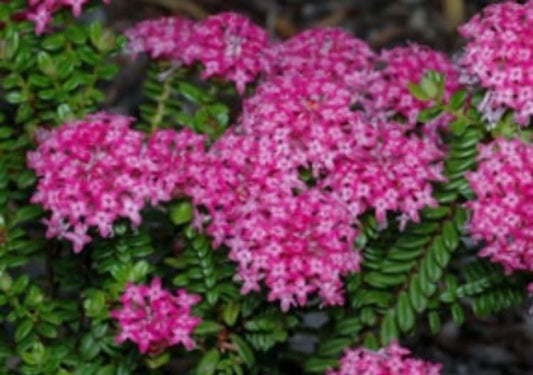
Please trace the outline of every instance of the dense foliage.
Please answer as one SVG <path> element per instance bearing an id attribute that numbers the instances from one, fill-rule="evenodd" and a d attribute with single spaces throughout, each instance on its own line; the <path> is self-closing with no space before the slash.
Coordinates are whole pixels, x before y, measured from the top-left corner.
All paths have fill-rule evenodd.
<path id="1" fill-rule="evenodd" d="M 143 21 L 120 34 L 95 22 L 88 0 L 9 0 L 0 4 L 0 374 L 88 375 L 189 373 L 194 375 L 327 373 L 331 375 L 382 374 L 434 375 L 447 371 L 438 364 L 415 358 L 397 343 L 428 328 L 435 335 L 450 318 L 459 326 L 468 311 L 482 317 L 524 302 L 533 265 L 532 241 L 533 151 L 529 126 L 533 112 L 533 38 L 533 2 L 493 4 L 459 29 L 468 42 L 458 62 L 425 46 L 411 44 L 377 52 L 341 29 L 312 29 L 280 42 L 242 15 L 225 12 L 197 22 L 177 16 Z M 110 113 L 104 89 L 119 71 L 118 58 L 148 56 L 149 66 L 143 84 L 144 101 L 133 114 Z M 308 349 L 294 344 L 302 335 L 315 345 Z"/>

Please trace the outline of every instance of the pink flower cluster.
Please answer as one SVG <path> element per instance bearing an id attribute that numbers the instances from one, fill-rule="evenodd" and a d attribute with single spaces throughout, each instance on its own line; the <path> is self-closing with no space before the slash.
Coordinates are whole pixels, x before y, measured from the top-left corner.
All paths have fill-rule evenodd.
<path id="1" fill-rule="evenodd" d="M 347 349 L 344 356 L 340 362 L 341 365 L 338 371 L 331 370 L 327 371 L 326 375 L 440 375 L 442 366 L 439 364 L 435 364 L 421 360 L 408 357 L 410 353 L 408 349 L 400 347 L 396 342 L 386 347 L 381 349 L 376 352 L 361 348 L 353 349 Z"/>
<path id="2" fill-rule="evenodd" d="M 376 57 L 374 53 L 365 42 L 354 37 L 344 30 L 335 28 L 314 28 L 300 33 L 286 41 L 272 45 L 265 53 L 269 62 L 266 68 L 269 76 L 288 74 L 298 72 L 302 74 L 313 74 L 320 71 L 335 77 L 336 81 L 345 83 L 352 91 L 361 90 L 371 74 L 372 64 Z"/>
<path id="3" fill-rule="evenodd" d="M 531 162 L 533 155 L 533 146 L 521 140 L 505 140 L 500 138 L 489 144 L 480 146 L 479 166 L 476 172 L 469 172 L 466 176 L 472 189 L 477 194 L 477 199 L 466 204 L 472 211 L 472 217 L 469 226 L 469 230 L 475 240 L 482 240 L 486 245 L 480 252 L 481 256 L 490 257 L 492 261 L 502 264 L 507 272 L 515 270 L 526 270 L 533 271 L 533 169 Z"/>
<path id="4" fill-rule="evenodd" d="M 192 350 L 195 345 L 191 335 L 197 325 L 201 323 L 202 319 L 191 315 L 191 308 L 201 300 L 200 296 L 189 294 L 181 288 L 175 295 L 162 288 L 160 278 L 154 278 L 149 286 L 128 284 L 124 293 L 120 299 L 122 307 L 111 312 L 111 316 L 118 321 L 120 332 L 116 337 L 117 344 L 129 340 L 137 344 L 140 352 L 144 354 L 148 353 L 157 354 L 171 346 L 181 344 L 188 350 Z"/>
<path id="5" fill-rule="evenodd" d="M 148 199 L 153 204 L 171 199 L 173 194 L 188 183 L 185 168 L 196 160 L 203 146 L 203 138 L 188 131 L 177 133 L 165 130 L 156 132 L 146 145 L 144 133 L 130 129 L 131 117 L 100 113 L 81 120 L 72 122 L 50 132 L 41 142 L 37 150 L 28 154 L 28 164 L 40 178 L 32 202 L 42 204 L 44 208 L 52 212 L 51 218 L 45 221 L 48 226 L 47 236 L 69 239 L 74 245 L 74 251 L 79 252 L 92 239 L 88 233 L 90 227 L 96 227 L 102 237 L 112 236 L 112 223 L 119 218 L 128 218 L 136 227 L 141 221 L 140 212 Z"/>
<path id="6" fill-rule="evenodd" d="M 390 119 L 399 115 L 405 118 L 407 125 L 414 126 L 417 122 L 417 117 L 422 110 L 431 106 L 432 102 L 418 100 L 410 93 L 408 85 L 412 83 L 418 84 L 422 77 L 431 70 L 445 74 L 446 80 L 444 94 L 444 100 L 448 100 L 454 91 L 459 88 L 459 75 L 457 70 L 444 54 L 424 46 L 412 43 L 404 47 L 398 47 L 382 51 L 377 61 L 378 74 L 367 84 L 369 99 L 365 104 L 369 109 L 370 113 L 381 113 Z"/>
<path id="7" fill-rule="evenodd" d="M 177 17 L 146 21 L 142 22 L 126 32 L 130 40 L 129 50 L 134 53 L 146 52 L 153 58 L 158 58 L 172 60 L 180 64 L 190 65 L 198 61 L 203 67 L 202 78 L 217 76 L 235 83 L 238 91 L 243 94 L 246 85 L 256 79 L 259 74 L 265 70 L 266 61 L 264 57 L 264 51 L 269 43 L 269 36 L 264 30 L 254 24 L 246 17 L 235 13 L 227 12 L 209 17 L 205 20 L 197 23 Z"/>
<path id="8" fill-rule="evenodd" d="M 387 212 L 401 212 L 403 223 L 409 219 L 418 220 L 417 211 L 425 206 L 437 204 L 431 196 L 431 181 L 442 180 L 440 161 L 442 154 L 433 143 L 404 133 L 398 125 L 374 123 L 359 112 L 350 111 L 351 95 L 349 90 L 324 70 L 305 74 L 294 72 L 276 76 L 260 84 L 255 94 L 244 100 L 242 116 L 236 128 L 221 138 L 210 150 L 204 171 L 197 170 L 198 184 L 189 191 L 195 204 L 207 208 L 208 216 L 197 213 L 197 225 L 207 224 L 207 231 L 214 239 L 215 247 L 222 243 L 231 248 L 230 257 L 239 264 L 238 278 L 243 282 L 242 292 L 258 291 L 262 282 L 269 288 L 269 300 L 279 300 L 283 310 L 306 304 L 310 294 L 317 293 L 325 305 L 343 304 L 341 276 L 359 270 L 360 254 L 352 248 L 358 232 L 358 218 L 365 211 L 374 209 L 380 221 L 385 222 Z"/>
<path id="9" fill-rule="evenodd" d="M 379 221 L 384 223 L 387 211 L 399 211 L 418 222 L 417 212 L 424 206 L 437 204 L 431 196 L 430 181 L 442 181 L 442 164 L 437 163 L 444 155 L 431 140 L 406 135 L 399 125 L 392 122 L 371 121 L 366 115 L 350 110 L 353 97 L 343 84 L 339 84 L 331 75 L 319 71 L 302 75 L 298 73 L 288 74 L 274 78 L 260 85 L 253 96 L 245 100 L 241 125 L 248 133 L 265 138 L 272 138 L 284 147 L 284 163 L 293 174 L 301 168 L 310 168 L 321 189 L 331 191 L 335 197 L 346 203 L 354 219 L 369 208 L 374 208 Z"/>
<path id="10" fill-rule="evenodd" d="M 26 12 L 26 18 L 35 24 L 35 31 L 37 34 L 41 34 L 45 31 L 47 26 L 51 23 L 53 14 L 58 10 L 64 7 L 70 7 L 74 16 L 78 17 L 81 15 L 83 8 L 90 0 L 28 0 L 28 8 Z M 111 0 L 103 0 L 103 3 L 109 4 Z"/>
<path id="11" fill-rule="evenodd" d="M 183 63 L 185 52 L 192 42 L 192 37 L 194 22 L 188 19 L 177 17 L 165 17 L 153 20 L 147 20 L 137 23 L 133 28 L 127 29 L 124 33 L 129 41 L 127 48 L 127 52 L 135 56 L 142 53 L 147 53 L 152 59 L 173 60 Z"/>
<path id="12" fill-rule="evenodd" d="M 467 23 L 460 27 L 460 33 L 469 40 L 460 63 L 464 71 L 465 82 L 478 83 L 487 90 L 485 100 L 481 103 L 480 108 L 484 113 L 486 118 L 494 125 L 507 109 L 515 111 L 515 118 L 517 122 L 524 126 L 528 124 L 533 112 L 533 0 L 523 4 L 512 2 L 504 2 L 488 6 L 480 13 L 476 15 Z"/>

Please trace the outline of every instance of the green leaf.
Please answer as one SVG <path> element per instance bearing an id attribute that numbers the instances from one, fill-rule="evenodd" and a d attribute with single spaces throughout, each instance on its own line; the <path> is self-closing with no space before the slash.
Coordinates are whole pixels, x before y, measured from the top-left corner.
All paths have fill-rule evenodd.
<path id="1" fill-rule="evenodd" d="M 341 320 L 336 323 L 335 327 L 335 331 L 338 332 L 342 333 L 344 335 L 355 335 L 359 333 L 362 327 L 359 317 L 350 317 Z"/>
<path id="2" fill-rule="evenodd" d="M 213 321 L 203 321 L 194 329 L 194 334 L 200 336 L 207 336 L 216 334 L 222 329 L 221 325 Z"/>
<path id="3" fill-rule="evenodd" d="M 32 330 L 34 326 L 34 325 L 33 321 L 29 319 L 25 319 L 19 324 L 17 326 L 14 337 L 16 342 L 20 342 L 21 341 L 29 335 Z"/>
<path id="4" fill-rule="evenodd" d="M 406 274 L 386 274 L 379 272 L 369 272 L 364 276 L 364 280 L 371 285 L 375 287 L 382 288 L 387 288 L 393 286 L 399 285 L 406 281 Z"/>
<path id="5" fill-rule="evenodd" d="M 316 358 L 312 358 L 305 362 L 305 372 L 314 373 L 323 373 L 328 369 L 336 367 L 338 363 L 336 359 Z"/>
<path id="6" fill-rule="evenodd" d="M 447 248 L 444 245 L 443 241 L 441 237 L 437 237 L 432 245 L 429 250 L 430 254 L 438 264 L 438 265 L 442 267 L 446 267 L 451 257 L 451 255 Z"/>
<path id="7" fill-rule="evenodd" d="M 463 89 L 454 93 L 451 98 L 449 104 L 449 108 L 450 106 L 451 110 L 456 111 L 462 108 L 468 95 L 468 91 L 464 89 Z"/>
<path id="8" fill-rule="evenodd" d="M 89 29 L 89 37 L 91 42 L 97 49 L 101 42 L 103 31 L 103 27 L 101 23 L 99 22 L 94 22 L 90 24 Z"/>
<path id="9" fill-rule="evenodd" d="M 396 322 L 396 318 L 394 314 L 394 310 L 389 310 L 383 318 L 380 330 L 380 340 L 382 345 L 387 345 L 398 338 L 398 328 Z"/>
<path id="10" fill-rule="evenodd" d="M 210 95 L 196 86 L 192 84 L 185 82 L 180 82 L 178 86 L 179 91 L 185 98 L 193 103 L 199 104 L 209 102 L 211 99 Z"/>
<path id="11" fill-rule="evenodd" d="M 417 121 L 422 123 L 426 123 L 431 121 L 437 118 L 443 111 L 443 107 L 439 105 L 435 106 L 421 110 L 418 116 Z"/>
<path id="12" fill-rule="evenodd" d="M 13 92 L 9 92 L 5 97 L 5 100 L 9 103 L 14 104 L 18 104 L 24 101 L 24 98 L 21 92 L 19 91 L 11 91 Z"/>
<path id="13" fill-rule="evenodd" d="M 65 35 L 62 33 L 57 32 L 59 33 L 53 33 L 48 36 L 43 40 L 42 45 L 44 49 L 52 51 L 57 50 L 61 48 L 65 45 L 66 41 Z"/>
<path id="14" fill-rule="evenodd" d="M 425 219 L 437 220 L 443 218 L 450 213 L 450 208 L 446 206 L 440 206 L 442 207 L 430 208 L 424 208 L 421 212 Z"/>
<path id="15" fill-rule="evenodd" d="M 341 353 L 342 353 L 345 348 L 351 345 L 352 340 L 348 338 L 334 338 L 328 340 L 321 343 L 318 351 L 318 355 L 322 357 L 331 357 L 336 356 Z"/>
<path id="16" fill-rule="evenodd" d="M 469 124 L 467 119 L 462 117 L 451 122 L 449 126 L 452 133 L 458 136 L 462 135 L 466 130 Z"/>
<path id="17" fill-rule="evenodd" d="M 369 332 L 369 333 L 366 334 L 363 341 L 363 346 L 368 349 L 373 350 L 377 350 L 380 346 L 378 341 L 375 335 L 374 334 Z"/>
<path id="18" fill-rule="evenodd" d="M 171 221 L 176 225 L 180 225 L 185 224 L 191 221 L 193 217 L 193 209 L 192 205 L 190 201 L 182 201 L 171 206 L 169 210 L 170 214 Z"/>
<path id="19" fill-rule="evenodd" d="M 220 354 L 216 348 L 210 350 L 203 356 L 198 365 L 196 373 L 199 375 L 213 375 L 220 360 Z"/>
<path id="20" fill-rule="evenodd" d="M 239 303 L 235 302 L 229 302 L 223 307 L 222 314 L 222 318 L 226 324 L 230 327 L 232 327 L 236 322 L 240 312 L 241 307 Z"/>
<path id="21" fill-rule="evenodd" d="M 48 323 L 40 323 L 37 327 L 37 332 L 41 335 L 47 338 L 56 338 L 58 335 L 58 330 L 52 325 Z"/>
<path id="22" fill-rule="evenodd" d="M 425 96 L 429 99 L 437 99 L 438 94 L 439 92 L 439 88 L 437 83 L 430 74 L 425 74 L 427 75 L 423 76 L 420 82 L 420 86 L 419 87 L 421 92 L 425 94 Z"/>
<path id="23" fill-rule="evenodd" d="M 44 52 L 40 52 L 37 56 L 37 61 L 39 69 L 47 76 L 54 77 L 57 73 L 57 69 L 55 64 L 51 56 L 47 53 L 43 51 Z"/>
<path id="24" fill-rule="evenodd" d="M 409 83 L 408 86 L 410 92 L 416 99 L 420 100 L 425 101 L 430 99 L 430 97 L 421 87 L 414 83 Z"/>
<path id="25" fill-rule="evenodd" d="M 396 309 L 396 313 L 398 325 L 402 332 L 407 332 L 411 330 L 414 326 L 415 322 L 415 315 L 410 303 L 409 298 L 406 292 L 402 292 L 398 298 L 398 303 Z"/>
<path id="26" fill-rule="evenodd" d="M 169 362 L 171 358 L 169 353 L 165 353 L 155 357 L 150 357 L 146 359 L 146 363 L 147 363 L 149 368 L 154 369 L 160 368 L 161 367 L 165 365 Z"/>
<path id="27" fill-rule="evenodd" d="M 82 27 L 77 25 L 68 26 L 65 33 L 68 39 L 77 44 L 84 44 L 86 41 L 87 36 L 86 32 Z"/>
<path id="28" fill-rule="evenodd" d="M 15 294 L 19 294 L 23 292 L 27 287 L 29 283 L 29 276 L 26 274 L 22 274 L 24 275 L 19 276 L 13 285 L 11 291 Z"/>
<path id="29" fill-rule="evenodd" d="M 439 314 L 435 311 L 431 311 L 428 315 L 428 321 L 430 329 L 433 334 L 437 334 L 440 333 L 441 329 L 441 320 Z"/>
<path id="30" fill-rule="evenodd" d="M 100 351 L 100 347 L 96 342 L 93 337 L 89 332 L 82 337 L 80 348 L 80 353 L 85 360 L 91 360 L 95 358 L 99 353 Z"/>
<path id="31" fill-rule="evenodd" d="M 453 304 L 451 309 L 452 315 L 452 317 L 456 325 L 462 325 L 464 321 L 464 312 L 461 306 L 457 303 L 456 303 L 454 304 Z"/>
<path id="32" fill-rule="evenodd" d="M 14 130 L 12 128 L 6 127 L 0 127 L 0 139 L 5 139 L 10 137 L 14 134 Z"/>
<path id="33" fill-rule="evenodd" d="M 443 237 L 445 246 L 451 251 L 455 250 L 459 242 L 459 235 L 456 228 L 452 222 L 448 221 L 446 221 L 443 225 Z"/>
<path id="34" fill-rule="evenodd" d="M 252 350 L 246 341 L 236 334 L 233 334 L 230 336 L 232 341 L 235 345 L 240 356 L 244 362 L 248 367 L 252 368 L 255 363 L 255 356 Z"/>

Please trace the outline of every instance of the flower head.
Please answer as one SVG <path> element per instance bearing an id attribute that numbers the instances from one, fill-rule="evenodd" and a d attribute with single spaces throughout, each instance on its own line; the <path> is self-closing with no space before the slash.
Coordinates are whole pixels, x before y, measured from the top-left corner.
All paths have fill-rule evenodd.
<path id="1" fill-rule="evenodd" d="M 468 41 L 459 64 L 463 71 L 463 80 L 467 83 L 477 83 L 486 90 L 486 97 L 480 109 L 491 123 L 496 123 L 506 110 L 513 110 L 517 122 L 524 126 L 528 124 L 533 112 L 533 66 L 531 62 L 533 55 L 533 1 L 522 4 L 511 2 L 506 2 L 490 5 L 459 28 L 460 32 Z"/>
<path id="2" fill-rule="evenodd" d="M 205 20 L 197 23 L 178 17 L 144 21 L 125 32 L 130 40 L 129 49 L 134 55 L 145 51 L 151 58 L 170 60 L 188 66 L 199 62 L 203 68 L 202 77 L 207 78 L 215 76 L 235 83 L 237 90 L 242 94 L 247 84 L 253 81 L 265 70 L 266 62 L 263 52 L 269 44 L 269 37 L 267 33 L 245 16 L 230 12 L 226 12 L 209 17 Z"/>
<path id="3" fill-rule="evenodd" d="M 489 257 L 494 262 L 502 264 L 506 271 L 521 270 L 533 271 L 533 232 L 531 228 L 533 224 L 533 169 L 530 161 L 533 156 L 533 146 L 521 140 L 505 140 L 500 138 L 490 144 L 480 147 L 479 165 L 477 171 L 468 173 L 466 177 L 472 189 L 476 195 L 476 199 L 467 204 L 473 213 L 468 227 L 472 237 L 476 240 L 484 242 L 485 246 L 480 252 L 481 256 Z"/>
<path id="4" fill-rule="evenodd" d="M 52 21 L 53 14 L 62 8 L 67 6 L 71 8 L 72 13 L 75 17 L 79 17 L 83 10 L 83 8 L 89 0 L 28 0 L 28 9 L 25 11 L 27 19 L 31 21 L 35 24 L 35 32 L 39 35 L 45 32 L 47 27 Z M 103 4 L 109 4 L 110 0 L 103 0 Z"/>
<path id="5" fill-rule="evenodd" d="M 177 132 L 169 130 L 157 131 L 145 144 L 145 134 L 129 128 L 133 118 L 110 114 L 100 113 L 64 125 L 43 136 L 37 150 L 28 154 L 28 164 L 40 178 L 32 202 L 42 204 L 53 215 L 46 222 L 48 229 L 47 236 L 69 239 L 74 245 L 74 251 L 79 252 L 91 239 L 87 231 L 93 226 L 103 238 L 112 236 L 112 223 L 119 218 L 128 218 L 135 227 L 141 223 L 140 212 L 148 200 L 154 205 L 162 201 L 167 201 L 180 194 L 189 180 L 187 168 L 203 155 L 203 138 L 189 131 Z"/>
<path id="6" fill-rule="evenodd" d="M 195 345 L 191 335 L 197 325 L 201 323 L 201 318 L 193 316 L 191 312 L 192 307 L 200 301 L 201 297 L 188 293 L 184 290 L 179 290 L 175 295 L 162 288 L 160 278 L 154 278 L 150 286 L 129 284 L 120 299 L 122 304 L 121 308 L 111 312 L 111 316 L 117 320 L 120 330 L 116 338 L 117 344 L 129 340 L 137 344 L 141 353 L 158 353 L 173 345 L 181 344 L 188 350 L 192 350 Z"/>
<path id="7" fill-rule="evenodd" d="M 400 347 L 396 342 L 375 352 L 363 348 L 347 349 L 344 356 L 340 362 L 340 369 L 336 371 L 332 370 L 327 371 L 327 375 L 425 375 L 440 375 L 442 366 L 440 365 L 409 357 L 410 350 Z"/>
<path id="8" fill-rule="evenodd" d="M 127 47 L 127 51 L 133 55 L 144 53 L 148 54 L 151 58 L 155 59 L 172 60 L 179 63 L 183 63 L 185 50 L 190 47 L 194 22 L 184 18 L 176 16 L 144 21 L 138 23 L 133 27 L 125 31 L 125 34 L 129 40 Z"/>
<path id="9" fill-rule="evenodd" d="M 336 28 L 314 28 L 300 33 L 286 41 L 275 44 L 266 51 L 269 62 L 268 69 L 269 75 L 291 74 L 295 72 L 306 74 L 321 71 L 334 76 L 340 81 L 344 82 L 350 86 L 354 86 L 354 82 L 361 80 L 364 75 L 368 75 L 375 55 L 368 45 L 363 41 L 356 38 L 344 30 Z"/>
<path id="10" fill-rule="evenodd" d="M 379 72 L 375 77 L 373 81 L 368 84 L 369 99 L 365 104 L 369 109 L 370 113 L 383 113 L 387 119 L 391 119 L 400 116 L 404 118 L 407 125 L 412 126 L 416 124 L 419 113 L 424 109 L 431 106 L 432 102 L 417 100 L 409 91 L 409 83 L 418 83 L 423 76 L 431 70 L 444 74 L 445 80 L 444 101 L 448 100 L 453 92 L 459 87 L 458 80 L 459 76 L 457 70 L 444 54 L 418 44 L 412 43 L 403 47 L 396 47 L 389 50 L 383 50 L 378 58 Z"/>

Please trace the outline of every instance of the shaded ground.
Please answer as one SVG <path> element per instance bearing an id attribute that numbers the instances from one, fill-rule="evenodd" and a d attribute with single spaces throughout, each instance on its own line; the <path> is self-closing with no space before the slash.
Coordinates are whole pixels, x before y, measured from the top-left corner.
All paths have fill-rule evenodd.
<path id="1" fill-rule="evenodd" d="M 279 38 L 286 38 L 306 28 L 317 26 L 339 26 L 352 31 L 354 35 L 366 40 L 376 49 L 402 44 L 407 40 L 423 43 L 454 55 L 460 52 L 461 42 L 456 32 L 456 26 L 469 18 L 483 6 L 496 1 L 478 0 L 310 0 L 147 0 L 114 0 L 113 6 L 106 8 L 107 21 L 119 30 L 138 20 L 166 14 L 178 13 L 194 19 L 200 19 L 217 12 L 229 10 L 245 13 Z M 448 323 L 438 337 L 424 335 L 410 339 L 410 344 L 418 353 L 445 363 L 445 374 L 456 375 L 520 375 L 533 374 L 533 320 L 524 309 L 481 320 L 468 316 L 465 323 L 460 329 Z M 139 88 L 144 66 L 143 62 L 130 63 L 124 60 L 125 69 L 109 91 L 109 105 L 124 109 L 133 107 L 139 100 Z"/>

